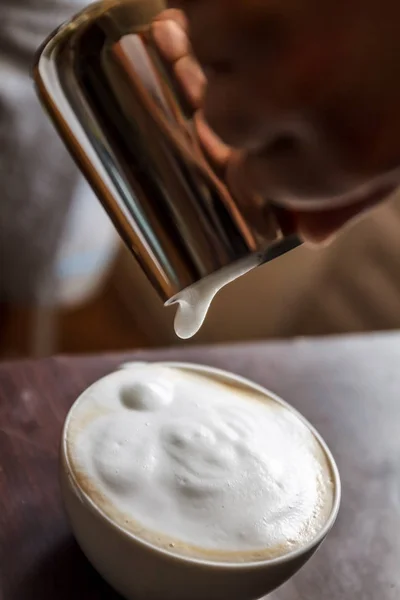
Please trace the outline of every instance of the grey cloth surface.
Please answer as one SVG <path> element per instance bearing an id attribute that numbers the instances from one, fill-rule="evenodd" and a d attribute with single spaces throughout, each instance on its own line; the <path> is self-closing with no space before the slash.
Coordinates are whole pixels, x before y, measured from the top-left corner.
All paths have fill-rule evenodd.
<path id="1" fill-rule="evenodd" d="M 0 272 L 0 300 L 19 303 L 45 303 L 51 300 L 54 290 L 54 262 L 66 215 L 80 175 L 43 111 L 36 97 L 30 75 L 34 53 L 42 41 L 53 29 L 80 9 L 85 3 L 72 0 L 68 2 L 56 0 L 0 0 Z"/>

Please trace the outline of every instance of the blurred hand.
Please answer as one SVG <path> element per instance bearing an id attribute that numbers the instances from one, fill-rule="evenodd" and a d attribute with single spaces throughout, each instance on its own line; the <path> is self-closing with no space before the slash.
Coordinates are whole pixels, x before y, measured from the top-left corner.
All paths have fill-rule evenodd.
<path id="1" fill-rule="evenodd" d="M 395 188 L 400 180 L 400 38 L 397 27 L 400 22 L 400 3 L 396 0 L 296 0 L 183 0 L 173 3 L 178 8 L 165 11 L 153 25 L 154 38 L 165 58 L 173 63 L 175 72 L 195 110 L 198 133 L 211 159 L 226 171 L 228 183 L 239 196 L 254 192 L 290 208 L 296 216 L 300 234 L 308 241 L 319 243 L 327 240 L 344 224 L 377 203 Z"/>

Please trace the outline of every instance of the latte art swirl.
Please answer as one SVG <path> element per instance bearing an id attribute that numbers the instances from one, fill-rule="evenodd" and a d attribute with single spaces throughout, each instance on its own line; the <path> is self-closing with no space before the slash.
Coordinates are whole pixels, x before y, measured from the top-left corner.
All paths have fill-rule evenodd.
<path id="1" fill-rule="evenodd" d="M 225 560 L 234 560 L 282 555 L 311 541 L 323 527 L 332 509 L 333 495 L 331 475 L 324 451 L 310 429 L 296 414 L 267 395 L 242 386 L 235 387 L 211 376 L 188 370 L 156 365 L 137 365 L 107 377 L 90 388 L 75 412 L 69 428 L 68 449 L 75 476 L 101 509 L 124 528 L 154 543 L 182 553 Z"/>

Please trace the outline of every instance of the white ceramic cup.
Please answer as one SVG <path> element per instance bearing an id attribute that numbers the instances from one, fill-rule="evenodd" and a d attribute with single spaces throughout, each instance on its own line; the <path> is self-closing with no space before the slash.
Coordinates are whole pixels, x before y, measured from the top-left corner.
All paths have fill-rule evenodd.
<path id="1" fill-rule="evenodd" d="M 217 376 L 221 379 L 259 391 L 293 411 L 310 429 L 325 451 L 332 474 L 334 486 L 334 496 L 332 510 L 326 524 L 315 539 L 303 547 L 285 556 L 248 563 L 220 563 L 173 554 L 137 537 L 106 516 L 90 497 L 84 492 L 75 478 L 69 464 L 66 442 L 69 423 L 76 406 L 85 400 L 85 392 L 76 400 L 67 417 L 63 430 L 61 448 L 61 486 L 64 503 L 75 536 L 81 548 L 91 563 L 109 584 L 129 600 L 255 600 L 271 592 L 295 574 L 311 557 L 323 541 L 335 522 L 340 504 L 341 487 L 339 473 L 331 452 L 319 434 L 302 416 L 283 400 L 264 388 L 244 378 L 222 370 L 194 364 L 165 362 L 160 364 L 178 367 Z M 129 368 L 133 363 L 124 365 Z"/>

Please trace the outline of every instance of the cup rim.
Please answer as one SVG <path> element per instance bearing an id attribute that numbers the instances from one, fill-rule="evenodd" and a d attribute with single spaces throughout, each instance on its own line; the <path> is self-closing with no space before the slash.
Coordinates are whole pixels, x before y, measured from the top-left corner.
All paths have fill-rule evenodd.
<path id="1" fill-rule="evenodd" d="M 107 522 L 109 526 L 136 544 L 143 545 L 153 552 L 163 555 L 167 558 L 186 563 L 199 565 L 205 567 L 219 569 L 223 568 L 228 570 L 257 569 L 264 567 L 282 565 L 297 559 L 315 549 L 321 544 L 335 523 L 339 511 L 341 499 L 341 481 L 339 471 L 333 455 L 324 439 L 312 424 L 295 408 L 289 403 L 267 388 L 247 378 L 223 369 L 197 363 L 174 361 L 159 361 L 133 360 L 121 364 L 117 369 L 98 379 L 82 391 L 70 407 L 62 428 L 61 447 L 62 458 L 67 468 L 68 483 L 73 487 L 80 500 L 101 519 Z M 281 556 L 251 561 L 239 562 L 210 560 L 176 553 L 160 547 L 127 530 L 107 515 L 80 486 L 77 480 L 69 458 L 67 447 L 67 436 L 69 424 L 75 409 L 89 390 L 100 381 L 107 378 L 124 369 L 143 364 L 152 364 L 214 374 L 226 379 L 240 383 L 267 396 L 277 403 L 282 405 L 297 416 L 313 434 L 325 453 L 332 475 L 334 486 L 333 502 L 330 514 L 324 526 L 316 537 L 303 546 Z"/>

